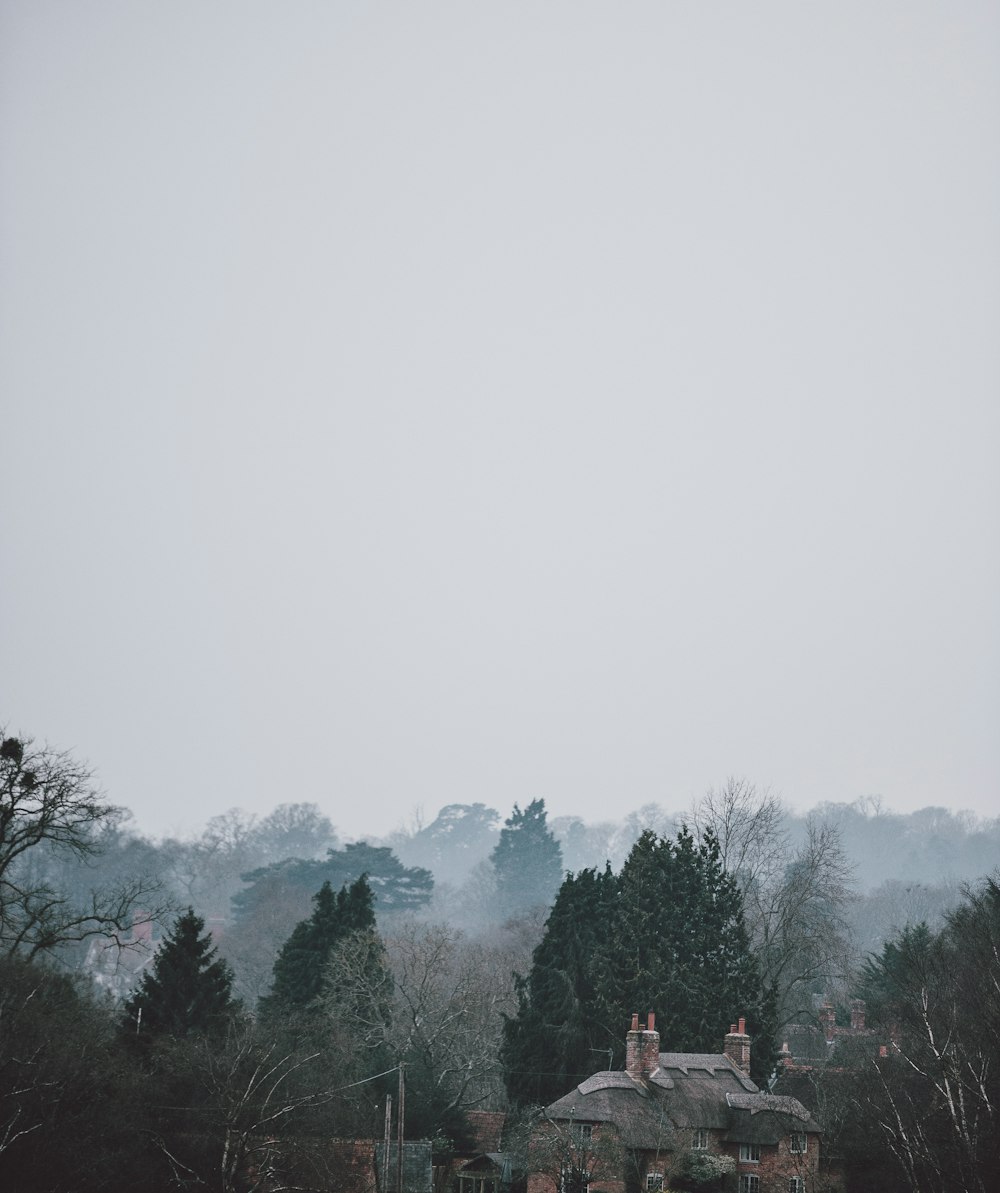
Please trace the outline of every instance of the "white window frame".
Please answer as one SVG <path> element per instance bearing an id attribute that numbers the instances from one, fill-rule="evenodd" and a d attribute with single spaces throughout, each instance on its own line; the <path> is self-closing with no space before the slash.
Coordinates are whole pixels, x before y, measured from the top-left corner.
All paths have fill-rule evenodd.
<path id="1" fill-rule="evenodd" d="M 656 1191 L 663 1190 L 664 1186 L 664 1174 L 659 1172 L 651 1172 L 646 1174 L 646 1189 L 650 1191 Z"/>
<path id="2" fill-rule="evenodd" d="M 709 1146 L 709 1137 L 707 1128 L 696 1128 L 693 1135 L 692 1149 L 697 1150 L 707 1150 Z"/>
<path id="3" fill-rule="evenodd" d="M 789 1178 L 788 1193 L 805 1193 L 805 1182 L 803 1177 L 794 1176 Z"/>
<path id="4" fill-rule="evenodd" d="M 759 1193 L 760 1187 L 760 1177 L 756 1174 L 741 1174 L 739 1188 L 739 1193 Z"/>
<path id="5" fill-rule="evenodd" d="M 755 1143 L 740 1143 L 739 1157 L 741 1162 L 749 1162 L 758 1163 L 760 1160 L 760 1145 Z"/>
<path id="6" fill-rule="evenodd" d="M 571 1127 L 571 1133 L 574 1143 L 583 1146 L 591 1144 L 593 1134 L 593 1125 L 589 1123 L 573 1123 Z"/>
<path id="7" fill-rule="evenodd" d="M 463 1175 L 459 1173 L 459 1187 L 460 1193 L 496 1193 L 497 1185 L 495 1177 L 476 1174 Z"/>
<path id="8" fill-rule="evenodd" d="M 792 1132 L 790 1136 L 789 1148 L 790 1154 L 803 1155 L 807 1153 L 808 1143 L 808 1137 L 806 1132 Z"/>

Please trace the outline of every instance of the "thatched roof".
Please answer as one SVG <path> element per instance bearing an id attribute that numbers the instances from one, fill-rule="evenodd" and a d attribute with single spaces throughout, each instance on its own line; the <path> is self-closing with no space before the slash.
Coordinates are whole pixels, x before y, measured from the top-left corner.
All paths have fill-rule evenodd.
<path id="1" fill-rule="evenodd" d="M 546 1108 L 546 1116 L 555 1121 L 614 1125 L 625 1147 L 644 1150 L 672 1150 L 682 1145 L 691 1130 L 702 1128 L 725 1132 L 727 1141 L 772 1143 L 794 1131 L 818 1132 L 821 1128 L 796 1099 L 765 1094 L 725 1054 L 660 1053 L 660 1068 L 644 1079 L 619 1071 L 598 1072 Z"/>

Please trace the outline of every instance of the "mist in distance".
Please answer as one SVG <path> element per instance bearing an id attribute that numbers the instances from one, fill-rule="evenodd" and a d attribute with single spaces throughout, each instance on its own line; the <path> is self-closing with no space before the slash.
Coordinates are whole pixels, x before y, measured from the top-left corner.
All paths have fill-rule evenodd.
<path id="1" fill-rule="evenodd" d="M 3 436 L 0 720 L 93 763 L 110 800 L 133 809 L 142 833 L 184 836 L 233 806 L 263 816 L 281 802 L 315 801 L 345 839 L 388 839 L 417 809 L 480 803 L 501 811 L 543 797 L 551 815 L 605 823 L 649 803 L 680 810 L 730 773 L 751 775 L 798 811 L 875 796 L 903 815 L 931 806 L 995 816 L 1000 775 L 1000 477 L 995 464 L 1000 418 L 1000 86 L 997 9 L 988 5 L 689 6 L 399 7 L 56 5 L 40 2 L 0 12 L 0 183 Z"/>

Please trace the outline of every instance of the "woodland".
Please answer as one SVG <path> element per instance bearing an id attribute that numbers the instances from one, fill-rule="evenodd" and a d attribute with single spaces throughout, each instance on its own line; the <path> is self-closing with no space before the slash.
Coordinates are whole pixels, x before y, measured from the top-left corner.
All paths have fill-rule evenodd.
<path id="1" fill-rule="evenodd" d="M 98 792 L 92 773 L 71 755 L 5 731 L 0 746 L 0 1186 L 15 1193 L 108 1190 L 337 1188 L 338 1166 L 327 1141 L 381 1138 L 388 1106 L 405 1086 L 405 1137 L 431 1140 L 439 1161 L 471 1148 L 470 1111 L 504 1110 L 515 1131 L 594 1070 L 620 1067 L 630 1013 L 654 1010 L 665 1049 L 718 1052 L 728 1024 L 743 1015 L 753 1040 L 753 1076 L 763 1089 L 773 1084 L 788 1033 L 815 1027 L 824 1004 L 847 1026 L 852 1000 L 865 999 L 872 1048 L 800 1074 L 825 1129 L 824 1149 L 845 1189 L 988 1190 L 1000 1141 L 1000 822 L 932 807 L 903 816 L 870 799 L 793 813 L 767 790 L 733 777 L 676 812 L 648 804 L 624 818 L 596 824 L 548 814 L 542 798 L 501 810 L 479 803 L 451 804 L 382 838 L 342 842 L 321 800 L 280 804 L 261 818 L 234 808 L 188 838 L 153 839 Z"/>

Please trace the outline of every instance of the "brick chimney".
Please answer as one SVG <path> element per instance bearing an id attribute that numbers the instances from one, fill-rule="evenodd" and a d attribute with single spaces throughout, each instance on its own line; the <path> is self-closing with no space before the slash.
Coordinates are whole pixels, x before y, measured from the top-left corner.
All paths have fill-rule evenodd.
<path id="1" fill-rule="evenodd" d="M 750 1071 L 750 1051 L 751 1041 L 746 1029 L 745 1019 L 740 1017 L 737 1024 L 732 1025 L 724 1040 L 724 1054 L 741 1070 L 748 1075 Z"/>
<path id="2" fill-rule="evenodd" d="M 825 1038 L 828 1043 L 834 1040 L 836 1025 L 836 1013 L 834 1008 L 830 1004 L 826 1004 L 819 1008 L 818 1015 L 819 1022 L 824 1034 Z"/>
<path id="3" fill-rule="evenodd" d="M 861 1032 L 865 1031 L 866 1010 L 866 1004 L 864 1000 L 856 999 L 851 1001 L 850 1005 L 851 1017 L 851 1029 L 856 1032 Z"/>
<path id="4" fill-rule="evenodd" d="M 645 1028 L 640 1028 L 638 1014 L 633 1012 L 630 1029 L 626 1038 L 626 1072 L 633 1077 L 640 1078 L 649 1076 L 659 1068 L 659 1034 L 655 1028 L 655 1015 L 649 1011 Z"/>

